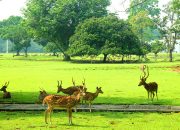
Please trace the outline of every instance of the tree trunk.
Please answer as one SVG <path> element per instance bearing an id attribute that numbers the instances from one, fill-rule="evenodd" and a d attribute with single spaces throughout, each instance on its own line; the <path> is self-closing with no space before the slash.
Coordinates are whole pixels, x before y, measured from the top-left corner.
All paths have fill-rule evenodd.
<path id="1" fill-rule="evenodd" d="M 124 62 L 124 55 L 122 55 L 122 60 L 121 60 L 123 64 Z"/>
<path id="2" fill-rule="evenodd" d="M 20 50 L 17 50 L 16 55 L 16 56 L 20 56 Z"/>
<path id="3" fill-rule="evenodd" d="M 53 52 L 53 56 L 56 56 L 56 52 Z"/>
<path id="4" fill-rule="evenodd" d="M 169 61 L 172 62 L 173 60 L 173 56 L 172 55 L 173 49 L 170 49 L 169 54 Z"/>
<path id="5" fill-rule="evenodd" d="M 28 53 L 28 48 L 27 47 L 24 49 L 25 53 L 25 57 L 27 57 L 28 56 L 27 51 Z"/>
<path id="6" fill-rule="evenodd" d="M 104 63 L 106 63 L 107 58 L 108 54 L 102 54 L 104 55 L 103 62 Z"/>
<path id="7" fill-rule="evenodd" d="M 71 59 L 72 58 L 68 55 L 63 53 L 64 55 L 64 59 L 62 60 L 66 61 L 70 61 Z"/>

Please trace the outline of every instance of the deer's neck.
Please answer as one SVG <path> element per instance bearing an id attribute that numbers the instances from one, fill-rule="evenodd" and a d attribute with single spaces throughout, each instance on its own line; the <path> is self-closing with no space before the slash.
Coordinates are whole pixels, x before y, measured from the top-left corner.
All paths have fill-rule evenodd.
<path id="1" fill-rule="evenodd" d="M 8 91 L 5 90 L 1 90 L 5 93 Z"/>
<path id="2" fill-rule="evenodd" d="M 144 82 L 143 84 L 145 89 L 147 90 L 149 87 L 148 83 Z"/>
<path id="3" fill-rule="evenodd" d="M 94 94 L 95 97 L 97 97 L 99 93 L 97 90 Z"/>

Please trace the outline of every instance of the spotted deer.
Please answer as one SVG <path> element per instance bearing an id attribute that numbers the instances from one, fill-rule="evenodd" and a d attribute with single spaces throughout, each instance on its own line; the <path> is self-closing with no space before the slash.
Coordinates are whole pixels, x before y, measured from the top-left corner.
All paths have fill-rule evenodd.
<path id="1" fill-rule="evenodd" d="M 150 97 L 152 101 L 153 101 L 155 94 L 157 98 L 158 101 L 157 91 L 158 93 L 158 84 L 156 82 L 152 82 L 146 83 L 146 81 L 149 76 L 149 67 L 145 65 L 144 64 L 141 68 L 141 70 L 142 70 L 144 75 L 142 76 L 140 76 L 140 81 L 138 85 L 139 86 L 144 86 L 145 90 L 146 89 L 148 96 L 148 100 L 149 98 Z M 147 73 L 146 75 L 145 69 L 147 69 Z"/>
<path id="2" fill-rule="evenodd" d="M 69 120 L 69 125 L 72 125 L 72 108 L 76 106 L 78 104 L 79 104 L 81 98 L 83 97 L 84 93 L 81 89 L 78 89 L 78 91 L 76 91 L 72 94 L 74 95 L 69 96 L 53 95 L 49 95 L 45 97 L 43 101 L 43 105 L 46 104 L 48 105 L 47 110 L 45 110 L 45 121 L 46 125 L 48 123 L 47 121 L 48 115 L 49 113 L 50 123 L 52 123 L 51 118 L 51 113 L 53 110 L 53 109 L 57 107 L 58 108 L 63 108 L 67 109 Z"/>
<path id="3" fill-rule="evenodd" d="M 101 87 L 96 87 L 96 92 L 95 93 L 89 92 L 87 92 L 87 88 L 86 87 L 84 91 L 85 93 L 85 94 L 82 99 L 82 101 L 85 101 L 85 104 L 87 100 L 89 103 L 89 107 L 90 113 L 92 111 L 91 108 L 92 101 L 96 98 L 97 98 L 97 97 L 99 93 L 103 94 L 103 90 L 102 92 Z"/>
<path id="4" fill-rule="evenodd" d="M 9 98 L 11 98 L 11 93 L 10 92 L 6 92 L 8 91 L 6 90 L 9 84 L 9 81 L 7 82 L 3 85 L 2 84 L 2 89 L 1 87 L 0 91 L 3 91 L 3 97 L 4 99 Z"/>

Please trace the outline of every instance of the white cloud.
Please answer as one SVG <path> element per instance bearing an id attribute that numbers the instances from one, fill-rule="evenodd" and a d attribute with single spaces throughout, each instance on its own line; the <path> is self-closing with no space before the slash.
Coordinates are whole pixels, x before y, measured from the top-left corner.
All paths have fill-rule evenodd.
<path id="1" fill-rule="evenodd" d="M 25 5 L 26 0 L 1 0 L 0 3 L 0 20 L 7 19 L 9 16 L 14 15 L 22 15 L 21 10 Z"/>

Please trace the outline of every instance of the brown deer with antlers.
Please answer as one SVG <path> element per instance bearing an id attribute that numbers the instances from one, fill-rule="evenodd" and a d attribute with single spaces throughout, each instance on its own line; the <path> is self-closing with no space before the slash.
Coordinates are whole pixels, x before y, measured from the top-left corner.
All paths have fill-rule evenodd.
<path id="1" fill-rule="evenodd" d="M 144 86 L 144 87 L 146 90 L 148 94 L 148 98 L 149 100 L 149 96 L 153 102 L 153 100 L 155 95 L 156 95 L 158 101 L 157 90 L 158 92 L 158 84 L 155 82 L 146 83 L 146 81 L 149 76 L 149 67 L 145 65 L 144 64 L 141 68 L 142 72 L 143 70 L 144 75 L 142 76 L 140 76 L 140 81 L 138 85 L 139 86 Z M 147 76 L 145 70 L 145 69 L 147 69 Z"/>
<path id="2" fill-rule="evenodd" d="M 69 119 L 69 125 L 72 125 L 72 108 L 76 106 L 78 103 L 79 105 L 80 100 L 84 94 L 84 92 L 80 89 L 77 90 L 79 91 L 75 91 L 73 95 L 69 96 L 52 95 L 46 96 L 43 101 L 43 105 L 46 104 L 48 105 L 48 107 L 46 111 L 45 112 L 45 121 L 46 125 L 48 123 L 47 121 L 47 117 L 49 113 L 50 123 L 52 123 L 51 118 L 51 112 L 52 112 L 54 108 L 58 107 L 62 108 L 66 108 L 68 113 Z"/>
<path id="3" fill-rule="evenodd" d="M 10 92 L 6 92 L 8 91 L 6 90 L 9 84 L 9 81 L 7 82 L 3 85 L 2 84 L 2 89 L 1 87 L 0 91 L 3 91 L 3 96 L 4 100 L 6 98 L 11 98 L 11 93 Z"/>
<path id="4" fill-rule="evenodd" d="M 85 95 L 83 97 L 82 103 L 84 99 L 85 103 L 87 102 L 85 101 L 89 101 L 89 103 L 90 113 L 92 111 L 91 108 L 92 101 L 97 97 L 99 93 L 103 94 L 103 90 L 102 92 L 101 87 L 96 87 L 96 92 L 95 93 L 89 92 L 87 92 L 87 88 L 84 89 Z"/>
<path id="5" fill-rule="evenodd" d="M 82 85 L 77 85 L 76 87 L 75 82 L 72 77 L 73 86 L 71 86 L 67 88 L 62 88 L 62 80 L 60 83 L 58 80 L 58 87 L 57 85 L 58 88 L 57 93 L 62 92 L 65 94 L 70 95 L 72 95 L 74 92 L 80 90 L 78 89 L 83 89 L 85 86 L 85 78 L 84 81 L 82 83 L 84 84 Z"/>

